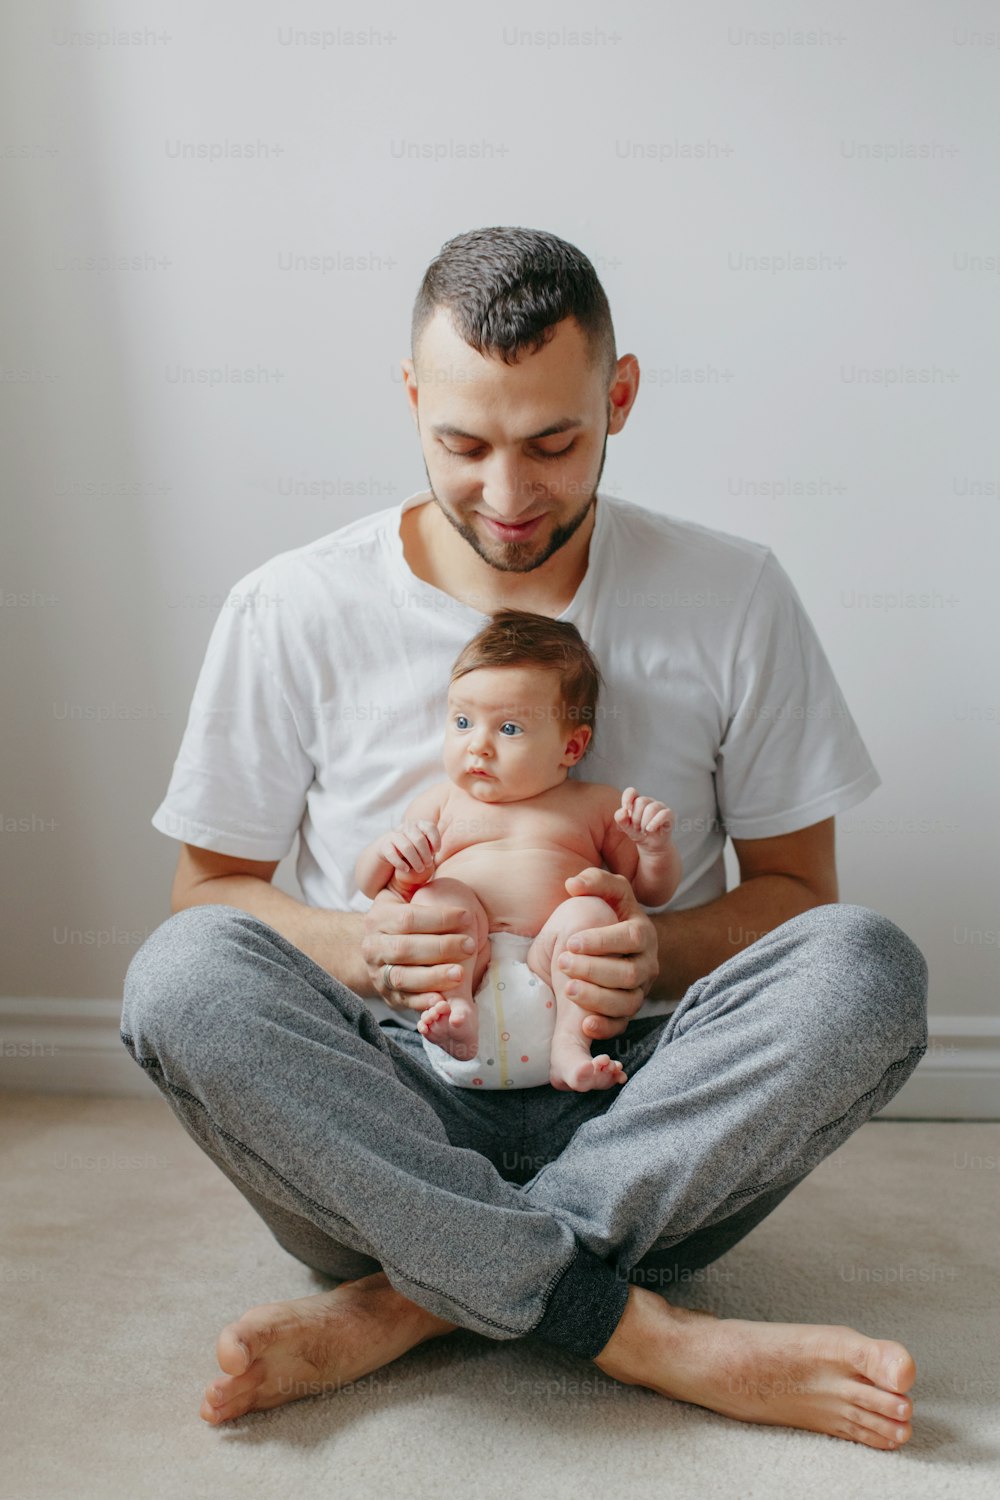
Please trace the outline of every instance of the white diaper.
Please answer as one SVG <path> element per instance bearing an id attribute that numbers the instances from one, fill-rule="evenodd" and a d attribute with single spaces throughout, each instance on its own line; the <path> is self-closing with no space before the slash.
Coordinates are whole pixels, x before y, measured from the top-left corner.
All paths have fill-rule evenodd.
<path id="1" fill-rule="evenodd" d="M 507 932 L 490 933 L 491 959 L 475 999 L 478 1018 L 478 1053 L 474 1059 L 460 1061 L 426 1038 L 421 1038 L 434 1070 L 452 1085 L 490 1089 L 532 1087 L 549 1083 L 550 1048 L 555 1022 L 555 999 L 552 989 L 527 967 L 525 959 L 533 938 Z"/>

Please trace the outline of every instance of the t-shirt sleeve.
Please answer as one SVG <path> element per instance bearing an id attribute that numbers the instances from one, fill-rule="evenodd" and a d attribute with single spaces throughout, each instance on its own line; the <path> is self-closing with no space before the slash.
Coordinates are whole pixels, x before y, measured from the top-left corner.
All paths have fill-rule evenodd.
<path id="1" fill-rule="evenodd" d="M 165 798 L 151 819 L 154 827 L 171 837 L 213 851 L 253 860 L 278 861 L 289 852 L 303 815 L 308 790 L 316 769 L 303 747 L 285 692 L 273 669 L 254 613 L 258 594 L 244 580 L 231 591 L 214 626 L 192 700 L 187 724 Z"/>
<path id="2" fill-rule="evenodd" d="M 857 805 L 882 782 L 846 704 L 814 628 L 790 579 L 769 549 L 747 610 L 732 670 L 730 716 L 717 757 L 716 795 L 720 819 L 730 837 L 753 839 L 791 833 Z"/>

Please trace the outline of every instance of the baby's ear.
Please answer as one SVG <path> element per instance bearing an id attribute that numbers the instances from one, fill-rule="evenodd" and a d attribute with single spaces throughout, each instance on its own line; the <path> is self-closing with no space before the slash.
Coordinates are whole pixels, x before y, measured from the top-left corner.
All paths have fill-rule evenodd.
<path id="1" fill-rule="evenodd" d="M 589 726 L 579 725 L 565 744 L 564 758 L 570 758 L 570 764 L 577 764 L 583 757 L 592 736 L 592 731 Z"/>

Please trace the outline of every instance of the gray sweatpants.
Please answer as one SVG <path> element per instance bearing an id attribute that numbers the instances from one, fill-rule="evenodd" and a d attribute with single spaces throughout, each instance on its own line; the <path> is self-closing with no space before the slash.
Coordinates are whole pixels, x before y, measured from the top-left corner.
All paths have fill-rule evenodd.
<path id="1" fill-rule="evenodd" d="M 128 967 L 121 1041 L 169 1101 L 184 1128 L 240 1190 L 292 1256 L 335 1279 L 353 1279 L 381 1269 L 407 1298 L 454 1323 L 499 1340 L 531 1335 L 591 1359 L 605 1347 L 623 1313 L 630 1282 L 664 1291 L 723 1254 L 767 1215 L 802 1178 L 895 1095 L 926 1051 L 926 961 L 910 939 L 891 921 L 859 905 L 828 904 L 794 917 L 693 984 L 673 1014 L 633 1022 L 621 1037 L 596 1046 L 621 1059 L 630 1078 L 622 1088 L 578 1093 L 548 1087 L 486 1092 L 452 1087 L 432 1071 L 418 1033 L 388 1020 L 380 1025 L 362 1000 L 264 922 L 229 905 L 196 906 L 172 916 L 147 939 Z"/>

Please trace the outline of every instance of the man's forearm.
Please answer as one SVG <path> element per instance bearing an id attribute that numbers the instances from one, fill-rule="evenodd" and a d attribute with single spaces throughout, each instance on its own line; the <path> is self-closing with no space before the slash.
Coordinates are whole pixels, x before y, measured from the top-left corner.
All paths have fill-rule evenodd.
<path id="1" fill-rule="evenodd" d="M 262 879 L 248 875 L 232 875 L 201 881 L 187 890 L 179 908 L 201 904 L 221 904 L 234 906 L 260 918 L 310 957 L 321 967 L 363 998 L 374 998 L 375 994 L 361 952 L 364 917 L 359 913 L 309 907 Z"/>
<path id="2" fill-rule="evenodd" d="M 660 975 L 648 992 L 648 999 L 680 999 L 693 982 L 782 923 L 820 903 L 814 893 L 802 883 L 787 876 L 763 875 L 747 881 L 710 903 L 683 911 L 661 913 L 651 917 L 659 938 Z M 268 882 L 253 876 L 235 875 L 202 881 L 189 888 L 178 908 L 200 904 L 226 904 L 258 916 L 359 996 L 376 998 L 361 952 L 364 920 L 362 914 L 309 907 Z"/>
<path id="3" fill-rule="evenodd" d="M 691 984 L 776 927 L 820 903 L 815 893 L 800 881 L 783 875 L 762 875 L 746 881 L 716 900 L 684 911 L 659 913 L 650 917 L 658 932 L 660 973 L 646 996 L 653 1001 L 681 999 Z"/>

